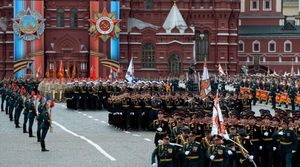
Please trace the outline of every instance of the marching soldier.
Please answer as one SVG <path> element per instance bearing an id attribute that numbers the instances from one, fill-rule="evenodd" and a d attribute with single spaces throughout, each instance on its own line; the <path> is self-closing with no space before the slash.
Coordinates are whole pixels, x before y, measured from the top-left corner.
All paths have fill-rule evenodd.
<path id="1" fill-rule="evenodd" d="M 43 112 L 47 112 L 46 111 L 44 107 L 45 107 L 45 99 L 46 98 L 42 97 L 40 98 L 40 102 L 38 106 L 37 119 L 37 142 L 40 142 L 41 132 L 42 129 L 41 126 L 43 120 L 42 116 Z"/>
<path id="2" fill-rule="evenodd" d="M 24 107 L 24 100 L 23 93 L 24 92 L 20 91 L 18 96 L 16 96 L 16 105 L 17 103 L 15 110 L 15 116 L 14 114 L 15 121 L 14 119 L 15 123 L 15 127 L 17 128 L 21 128 L 19 125 L 19 119 L 22 111 Z"/>
<path id="3" fill-rule="evenodd" d="M 32 132 L 32 128 L 34 121 L 34 120 L 37 115 L 35 104 L 35 99 L 34 95 L 31 95 L 30 99 L 30 103 L 29 101 L 27 108 L 28 106 L 28 110 L 29 114 L 28 112 L 29 126 L 29 137 L 34 137 Z"/>
<path id="4" fill-rule="evenodd" d="M 42 130 L 42 133 L 40 137 L 41 149 L 42 152 L 50 151 L 46 149 L 45 144 L 45 139 L 48 131 L 51 126 L 51 115 L 50 106 L 50 102 L 47 102 L 43 108 L 45 111 L 42 112 L 40 116 L 42 122 L 40 126 Z"/>
<path id="5" fill-rule="evenodd" d="M 154 144 L 157 146 L 159 144 L 159 140 L 160 140 L 164 137 L 162 136 L 169 135 L 170 133 L 170 129 L 168 125 L 168 122 L 164 120 L 163 116 L 164 116 L 162 111 L 159 111 L 158 114 L 158 119 L 153 121 L 153 127 L 156 131 L 155 137 L 154 140 Z"/>
<path id="6" fill-rule="evenodd" d="M 27 125 L 29 110 L 30 96 L 28 93 L 26 96 L 25 103 L 24 103 L 25 105 L 24 106 L 25 108 L 23 112 L 24 117 L 23 126 L 23 133 L 28 133 L 27 130 Z"/>
<path id="7" fill-rule="evenodd" d="M 216 135 L 212 137 L 213 144 L 208 148 L 207 155 L 210 159 L 210 167 L 226 167 L 228 162 L 228 156 L 231 155 L 232 155 L 232 151 L 228 150 L 223 144 L 222 136 Z"/>
<path id="8" fill-rule="evenodd" d="M 6 98 L 8 89 L 6 85 L 3 87 L 3 91 L 1 93 L 1 110 L 3 113 L 4 109 L 4 102 Z"/>
<path id="9" fill-rule="evenodd" d="M 280 162 L 281 165 L 279 166 L 292 167 L 292 153 L 293 155 L 296 151 L 296 147 L 297 137 L 294 131 L 290 129 L 289 128 L 289 123 L 287 120 L 283 120 L 281 124 L 282 130 L 281 130 L 277 133 L 274 134 L 274 135 L 279 137 L 280 143 L 279 148 L 281 161 Z"/>
<path id="10" fill-rule="evenodd" d="M 202 151 L 204 151 L 200 142 L 195 141 L 196 137 L 196 134 L 193 132 L 192 131 L 189 135 L 189 137 L 188 142 L 184 143 L 183 149 L 184 155 L 185 153 L 184 167 L 199 167 L 203 166 L 204 152 Z"/>
<path id="11" fill-rule="evenodd" d="M 153 151 L 152 156 L 152 161 L 151 159 L 152 167 L 173 167 L 174 165 L 174 159 L 176 152 L 176 147 L 171 145 L 170 143 L 170 139 L 168 135 L 166 135 L 161 139 L 163 139 L 161 144 L 157 145 L 157 148 Z M 155 161 L 156 160 L 158 161 Z"/>

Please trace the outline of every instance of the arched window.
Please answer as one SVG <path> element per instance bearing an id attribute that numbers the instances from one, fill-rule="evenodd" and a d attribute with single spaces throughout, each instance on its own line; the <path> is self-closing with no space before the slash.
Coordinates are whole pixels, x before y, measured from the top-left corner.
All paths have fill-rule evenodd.
<path id="1" fill-rule="evenodd" d="M 70 27 L 73 28 L 77 28 L 78 26 L 78 10 L 74 8 L 72 8 L 71 11 L 70 18 L 71 16 L 70 21 Z"/>
<path id="2" fill-rule="evenodd" d="M 155 66 L 155 50 L 154 46 L 150 43 L 146 43 L 143 47 L 142 63 L 142 67 L 145 68 L 154 68 Z"/>
<path id="3" fill-rule="evenodd" d="M 195 43 L 196 47 L 195 45 L 196 60 L 197 62 L 199 61 L 203 61 L 204 59 L 208 60 L 209 48 L 209 36 L 208 32 L 206 32 L 203 34 L 202 34 L 198 31 L 196 31 L 195 36 Z"/>
<path id="4" fill-rule="evenodd" d="M 284 52 L 292 52 L 292 42 L 288 40 L 284 42 Z"/>
<path id="5" fill-rule="evenodd" d="M 180 75 L 181 69 L 180 57 L 178 55 L 174 54 L 172 55 L 171 55 L 168 61 L 169 70 L 169 74 L 175 76 L 176 76 Z"/>
<path id="6" fill-rule="evenodd" d="M 255 52 L 260 52 L 260 42 L 256 40 L 252 43 L 252 51 Z"/>
<path id="7" fill-rule="evenodd" d="M 268 52 L 276 52 L 276 42 L 272 40 L 272 42 L 271 40 L 268 44 Z"/>
<path id="8" fill-rule="evenodd" d="M 64 27 L 64 9 L 60 8 L 58 9 L 57 10 L 57 27 Z"/>
<path id="9" fill-rule="evenodd" d="M 147 9 L 152 9 L 153 7 L 153 0 L 144 0 L 144 8 Z"/>
<path id="10" fill-rule="evenodd" d="M 244 42 L 240 40 L 238 44 L 239 48 L 238 49 L 239 52 L 244 52 Z"/>

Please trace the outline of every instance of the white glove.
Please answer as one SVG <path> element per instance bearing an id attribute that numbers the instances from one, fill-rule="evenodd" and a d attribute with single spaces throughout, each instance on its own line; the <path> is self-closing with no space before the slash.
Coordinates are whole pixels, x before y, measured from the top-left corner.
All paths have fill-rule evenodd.
<path id="1" fill-rule="evenodd" d="M 259 146 L 259 150 L 262 150 L 264 148 L 261 146 Z"/>
<path id="2" fill-rule="evenodd" d="M 277 148 L 275 147 L 273 147 L 273 151 L 276 151 Z"/>
<path id="3" fill-rule="evenodd" d="M 250 136 L 246 136 L 245 139 L 250 139 Z"/>
<path id="4" fill-rule="evenodd" d="M 210 158 L 212 160 L 214 160 L 215 156 L 213 155 L 211 155 Z"/>
<path id="5" fill-rule="evenodd" d="M 294 150 L 292 150 L 292 154 L 296 153 L 296 151 Z"/>
<path id="6" fill-rule="evenodd" d="M 268 134 L 270 133 L 266 132 L 265 131 L 264 136 L 268 136 Z"/>
<path id="7" fill-rule="evenodd" d="M 158 144 L 162 144 L 164 142 L 162 140 L 158 140 Z"/>
<path id="8" fill-rule="evenodd" d="M 228 134 L 224 134 L 223 137 L 225 140 L 229 140 L 229 135 Z"/>
<path id="9" fill-rule="evenodd" d="M 162 128 L 160 127 L 158 128 L 157 129 L 158 132 L 162 132 Z"/>
<path id="10" fill-rule="evenodd" d="M 228 150 L 228 155 L 232 155 L 234 153 L 230 150 Z"/>
<path id="11" fill-rule="evenodd" d="M 190 153 L 190 151 L 185 151 L 185 155 L 189 155 Z"/>
<path id="12" fill-rule="evenodd" d="M 283 131 L 281 131 L 277 133 L 279 134 L 277 135 L 283 135 Z"/>
<path id="13" fill-rule="evenodd" d="M 158 164 L 154 163 L 153 162 L 152 167 L 157 167 L 157 165 Z"/>
<path id="14" fill-rule="evenodd" d="M 253 161 L 254 157 L 253 155 L 249 155 L 248 158 L 250 161 Z"/>

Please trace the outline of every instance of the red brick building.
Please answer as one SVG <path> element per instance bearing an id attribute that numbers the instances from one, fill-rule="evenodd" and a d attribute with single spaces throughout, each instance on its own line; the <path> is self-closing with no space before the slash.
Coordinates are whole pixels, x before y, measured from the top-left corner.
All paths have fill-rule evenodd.
<path id="1" fill-rule="evenodd" d="M 121 26 L 123 33 L 121 33 L 120 63 L 126 68 L 131 55 L 134 58 L 135 70 L 136 75 L 140 76 L 156 78 L 163 76 L 185 74 L 189 66 L 196 64 L 197 71 L 201 71 L 203 67 L 203 62 L 206 57 L 208 66 L 210 72 L 216 72 L 216 65 L 220 63 L 225 68 L 231 73 L 236 73 L 237 69 L 237 44 L 239 8 L 239 0 L 230 1 L 222 0 L 195 2 L 197 1 L 177 1 L 175 5 L 172 1 L 137 0 L 133 1 L 127 0 L 123 0 L 121 8 L 121 17 L 122 21 Z"/>
<path id="2" fill-rule="evenodd" d="M 134 57 L 135 73 L 138 77 L 151 78 L 157 78 L 160 76 L 178 76 L 186 73 L 188 68 L 194 64 L 198 72 L 202 71 L 204 59 L 207 60 L 208 67 L 210 72 L 216 72 L 218 63 L 222 65 L 224 69 L 230 73 L 234 73 L 238 72 L 238 61 L 237 57 L 238 43 L 238 21 L 240 10 L 240 4 L 239 0 L 235 0 L 229 1 L 225 0 L 203 1 L 199 2 L 194 0 L 185 1 L 181 0 L 175 3 L 170 0 L 120 0 L 120 17 L 121 21 L 120 25 L 122 32 L 120 35 L 120 51 L 119 62 L 125 72 L 129 63 L 130 58 Z M 90 49 L 90 37 L 88 31 L 90 24 L 88 20 L 91 16 L 91 3 L 87 0 L 80 0 L 76 1 L 68 0 L 44 0 L 45 31 L 44 34 L 44 72 L 47 64 L 52 71 L 55 63 L 57 68 L 61 59 L 72 67 L 74 64 L 81 76 L 88 76 L 89 74 L 91 52 Z M 5 75 L 10 77 L 13 72 L 14 55 L 13 50 L 13 32 L 12 27 L 13 9 L 13 0 L 2 0 L 0 3 L 0 17 L 6 17 L 8 21 L 8 29 L 4 32 L 0 30 L 0 62 L 0 76 Z M 98 57 L 102 58 L 110 58 L 109 43 L 100 42 Z M 109 71 L 104 66 L 100 65 L 99 72 L 101 77 L 108 76 Z M 100 13 L 103 8 L 103 0 L 99 0 Z"/>
<path id="3" fill-rule="evenodd" d="M 258 72 L 267 72 L 268 68 L 272 71 L 275 71 L 280 74 L 291 71 L 291 66 L 294 65 L 296 71 L 300 64 L 299 61 L 300 46 L 298 45 L 300 42 L 300 36 L 299 17 L 285 17 L 283 14 L 282 0 L 241 0 L 241 11 L 239 21 L 240 28 L 239 29 L 239 49 L 238 53 L 239 65 L 241 66 L 245 65 L 249 67 L 251 72 L 257 73 Z"/>

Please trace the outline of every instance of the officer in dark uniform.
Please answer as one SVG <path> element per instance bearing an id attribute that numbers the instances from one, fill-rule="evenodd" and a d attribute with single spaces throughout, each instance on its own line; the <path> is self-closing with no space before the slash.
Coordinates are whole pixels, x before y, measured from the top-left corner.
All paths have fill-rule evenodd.
<path id="1" fill-rule="evenodd" d="M 223 145 L 222 137 L 218 135 L 214 135 L 212 139 L 213 141 L 213 145 L 208 148 L 207 155 L 210 159 L 211 160 L 210 165 L 210 167 L 226 167 L 228 162 L 228 158 L 229 154 L 232 155 L 232 151 L 230 151 Z"/>
<path id="2" fill-rule="evenodd" d="M 11 87 L 9 84 L 7 93 L 6 97 L 5 101 L 6 99 L 6 103 L 5 110 L 7 116 L 9 113 L 10 98 L 10 97 L 12 93 Z"/>
<path id="3" fill-rule="evenodd" d="M 279 147 L 281 162 L 280 160 L 281 165 L 279 166 L 292 167 L 292 154 L 296 152 L 296 147 L 297 137 L 294 131 L 290 129 L 289 128 L 289 124 L 288 120 L 284 120 L 281 124 L 282 128 L 279 132 L 274 134 L 275 136 L 279 136 L 280 143 Z"/>
<path id="4" fill-rule="evenodd" d="M 297 92 L 296 88 L 294 84 L 293 83 L 291 87 L 289 87 L 289 89 L 288 94 L 291 101 L 292 110 L 294 111 L 295 109 L 295 100 L 297 93 Z"/>
<path id="5" fill-rule="evenodd" d="M 37 115 L 36 109 L 34 101 L 35 99 L 34 95 L 31 95 L 30 99 L 30 103 L 29 101 L 27 108 L 28 106 L 28 110 L 29 114 L 28 112 L 29 126 L 29 137 L 34 137 L 32 132 L 32 128 L 34 121 L 34 120 Z"/>
<path id="6" fill-rule="evenodd" d="M 41 147 L 41 151 L 43 152 L 48 151 L 50 151 L 46 149 L 45 144 L 45 138 L 49 129 L 51 126 L 51 117 L 50 106 L 50 102 L 47 102 L 43 108 L 46 111 L 43 111 L 40 115 L 42 123 L 41 124 L 42 133 L 40 139 Z"/>
<path id="7" fill-rule="evenodd" d="M 189 138 L 188 142 L 184 143 L 183 148 L 183 153 L 185 154 L 184 167 L 196 167 L 203 166 L 204 152 L 202 151 L 204 151 L 200 142 L 195 141 L 196 137 L 196 135 L 193 131 L 189 134 Z"/>
<path id="8" fill-rule="evenodd" d="M 159 111 L 158 114 L 158 119 L 153 121 L 153 127 L 156 131 L 155 137 L 154 139 L 154 143 L 156 146 L 160 143 L 157 142 L 163 138 L 163 136 L 171 134 L 170 133 L 170 129 L 168 125 L 168 122 L 164 120 L 163 116 L 164 116 L 162 111 Z"/>
<path id="9" fill-rule="evenodd" d="M 23 126 L 23 133 L 27 133 L 27 126 L 28 116 L 29 110 L 30 96 L 31 95 L 27 94 L 26 97 L 24 105 L 25 108 L 23 112 L 24 117 Z"/>
<path id="10" fill-rule="evenodd" d="M 13 113 L 16 103 L 15 104 L 16 100 L 15 102 L 16 98 L 16 94 L 15 90 L 13 90 L 10 96 L 9 101 L 9 115 L 10 121 L 13 121 Z"/>
<path id="11" fill-rule="evenodd" d="M 8 89 L 6 85 L 4 88 L 3 86 L 3 91 L 1 93 L 1 111 L 4 111 L 4 104 L 7 94 Z"/>
<path id="12" fill-rule="evenodd" d="M 272 84 L 271 85 L 269 96 L 271 96 L 272 104 L 272 108 L 275 109 L 276 107 L 276 85 Z"/>
<path id="13" fill-rule="evenodd" d="M 18 96 L 16 96 L 16 102 L 17 106 L 16 104 L 15 115 L 14 114 L 15 121 L 14 119 L 15 123 L 15 127 L 17 128 L 21 128 L 19 125 L 19 119 L 22 111 L 24 107 L 23 93 L 24 92 L 20 91 Z"/>
<path id="14" fill-rule="evenodd" d="M 153 167 L 174 167 L 174 158 L 176 154 L 176 147 L 175 147 L 170 144 L 170 140 L 169 136 L 165 135 L 163 138 L 162 143 L 156 146 L 158 147 L 153 151 L 152 156 L 151 162 Z M 157 160 L 157 161 L 154 160 L 158 159 Z"/>
<path id="15" fill-rule="evenodd" d="M 45 98 L 41 97 L 40 102 L 38 106 L 37 121 L 37 141 L 40 142 L 41 132 L 42 129 L 41 126 L 43 120 L 42 116 L 43 112 L 46 112 L 45 105 Z"/>
<path id="16" fill-rule="evenodd" d="M 80 91 L 80 87 L 78 83 L 78 82 L 79 81 L 75 82 L 75 84 L 73 88 L 73 94 L 72 103 L 71 103 L 74 108 L 73 109 L 77 110 L 79 106 Z"/>
<path id="17" fill-rule="evenodd" d="M 80 109 L 84 110 L 87 109 L 88 95 L 88 91 L 87 93 L 88 89 L 86 83 L 86 81 L 83 81 L 83 85 L 81 85 L 80 90 L 80 97 L 81 97 L 79 101 L 79 103 Z"/>
<path id="18" fill-rule="evenodd" d="M 254 105 L 256 105 L 257 100 L 256 95 L 256 90 L 258 87 L 257 82 L 255 79 L 252 84 L 251 90 L 252 88 L 251 92 L 252 90 L 253 104 Z"/>

